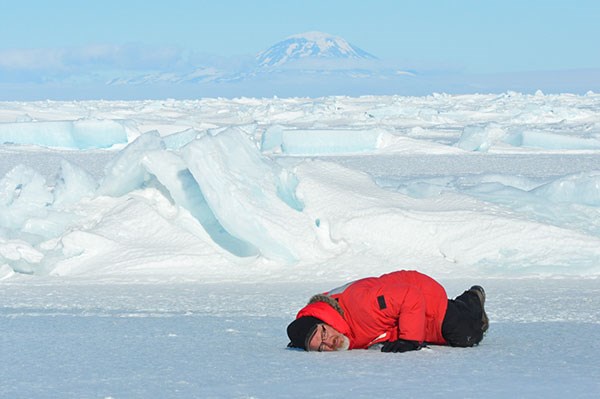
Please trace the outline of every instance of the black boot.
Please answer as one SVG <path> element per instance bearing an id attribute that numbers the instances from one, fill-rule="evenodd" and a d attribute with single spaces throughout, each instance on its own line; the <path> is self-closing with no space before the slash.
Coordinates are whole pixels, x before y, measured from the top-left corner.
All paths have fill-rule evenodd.
<path id="1" fill-rule="evenodd" d="M 489 320 L 485 311 L 484 307 L 486 295 L 485 296 L 485 291 L 482 286 L 477 285 L 475 285 L 471 287 L 469 291 L 475 293 L 479 299 L 481 305 L 482 315 L 482 331 L 485 332 L 488 330 L 489 326 Z"/>

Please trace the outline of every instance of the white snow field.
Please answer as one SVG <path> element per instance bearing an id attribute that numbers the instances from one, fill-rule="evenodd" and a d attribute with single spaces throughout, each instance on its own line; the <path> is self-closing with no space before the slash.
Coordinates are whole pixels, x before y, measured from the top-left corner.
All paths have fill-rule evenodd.
<path id="1" fill-rule="evenodd" d="M 0 102 L 0 398 L 221 398 L 526 397 L 530 398 L 599 397 L 600 385 L 600 95 L 547 95 L 510 92 L 498 95 L 435 95 L 424 97 L 381 96 L 271 99 L 256 98 L 146 101 Z M 287 348 L 286 327 L 310 296 L 356 278 L 378 275 L 398 269 L 417 269 L 439 280 L 452 298 L 475 283 L 486 287 L 490 330 L 479 347 L 464 349 L 434 346 L 410 354 L 386 354 L 373 350 L 313 354 Z"/>

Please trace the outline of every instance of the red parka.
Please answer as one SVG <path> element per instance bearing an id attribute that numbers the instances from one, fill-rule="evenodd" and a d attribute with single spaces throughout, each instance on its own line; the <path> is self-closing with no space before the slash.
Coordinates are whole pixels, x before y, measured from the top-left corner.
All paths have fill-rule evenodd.
<path id="1" fill-rule="evenodd" d="M 296 317 L 313 316 L 330 325 L 350 339 L 350 349 L 364 349 L 376 343 L 401 339 L 438 344 L 447 344 L 442 335 L 442 324 L 447 309 L 448 301 L 445 289 L 433 279 L 416 271 L 397 271 L 377 277 L 364 278 L 325 293 L 337 301 L 343 311 L 343 316 L 329 304 L 325 302 L 311 303 L 300 310 Z"/>

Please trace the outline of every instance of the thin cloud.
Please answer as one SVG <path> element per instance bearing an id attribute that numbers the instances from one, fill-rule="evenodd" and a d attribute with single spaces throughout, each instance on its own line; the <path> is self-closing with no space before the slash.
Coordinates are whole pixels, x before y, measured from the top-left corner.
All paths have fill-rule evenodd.
<path id="1" fill-rule="evenodd" d="M 75 72 L 90 69 L 105 68 L 143 70 L 177 68 L 186 63 L 183 51 L 174 47 L 160 47 L 135 44 L 118 45 L 100 44 L 93 44 L 80 47 L 58 48 L 18 49 L 0 50 L 0 69 L 12 71 L 56 73 Z"/>
<path id="2" fill-rule="evenodd" d="M 0 68 L 13 71 L 21 70 L 30 71 L 45 69 L 45 70 L 52 69 L 60 70 L 65 67 L 62 61 L 64 50 L 60 49 L 11 49 L 9 50 L 0 50 Z"/>

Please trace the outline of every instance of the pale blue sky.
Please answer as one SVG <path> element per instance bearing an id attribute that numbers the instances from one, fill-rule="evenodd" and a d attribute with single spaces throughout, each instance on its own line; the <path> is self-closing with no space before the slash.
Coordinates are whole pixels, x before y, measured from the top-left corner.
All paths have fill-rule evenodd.
<path id="1" fill-rule="evenodd" d="M 465 93 L 476 92 L 533 91 L 582 93 L 600 90 L 600 1 L 594 0 L 271 0 L 0 0 L 0 100 L 63 99 L 103 98 L 116 99 L 216 96 L 306 96 L 382 94 L 422 95 L 434 92 Z M 378 57 L 377 66 L 385 69 L 384 77 L 362 78 L 330 78 L 325 75 L 255 75 L 255 55 L 289 36 L 310 31 L 318 31 L 338 36 Z M 223 75 L 228 83 L 214 84 L 207 80 L 180 84 L 197 71 Z M 392 72 L 409 71 L 412 77 Z"/>
<path id="2" fill-rule="evenodd" d="M 571 69 L 600 67 L 600 2 L 596 0 L 512 0 L 385 1 L 315 0 L 294 1 L 272 0 L 237 1 L 233 0 L 172 0 L 168 1 L 124 0 L 85 1 L 81 0 L 0 0 L 0 58 L 0 66 L 7 67 L 7 62 L 26 63 L 28 57 L 18 57 L 20 50 L 43 50 L 49 58 L 55 49 L 76 48 L 80 50 L 91 45 L 126 45 L 121 51 L 141 51 L 137 48 L 185 51 L 229 57 L 256 53 L 292 34 L 316 30 L 339 36 L 380 58 L 403 62 L 409 65 L 458 69 L 476 73 Z M 30 62 L 39 63 L 39 58 L 32 57 Z"/>

